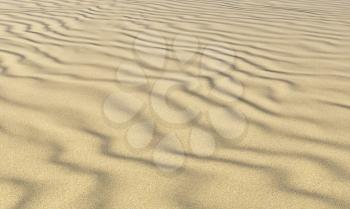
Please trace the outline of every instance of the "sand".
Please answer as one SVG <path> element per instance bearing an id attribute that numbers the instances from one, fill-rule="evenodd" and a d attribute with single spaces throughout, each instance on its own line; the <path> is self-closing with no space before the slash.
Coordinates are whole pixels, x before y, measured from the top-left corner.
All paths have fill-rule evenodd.
<path id="1" fill-rule="evenodd" d="M 190 0 L 64 0 L 0 0 L 0 209 L 231 209 L 331 209 L 350 208 L 350 4 L 347 0 L 328 1 L 324 0 Z"/>

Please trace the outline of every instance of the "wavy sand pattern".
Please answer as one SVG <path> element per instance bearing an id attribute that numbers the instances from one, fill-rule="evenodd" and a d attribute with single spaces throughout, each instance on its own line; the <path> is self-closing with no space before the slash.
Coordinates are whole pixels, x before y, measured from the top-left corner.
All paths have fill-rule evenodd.
<path id="1" fill-rule="evenodd" d="M 290 209 L 311 209 L 350 208 L 350 2 L 345 0 L 328 1 L 324 0 L 204 0 L 136 0 L 132 1 L 122 0 L 0 0 L 0 209 L 61 209 L 65 208 L 100 209 Z"/>

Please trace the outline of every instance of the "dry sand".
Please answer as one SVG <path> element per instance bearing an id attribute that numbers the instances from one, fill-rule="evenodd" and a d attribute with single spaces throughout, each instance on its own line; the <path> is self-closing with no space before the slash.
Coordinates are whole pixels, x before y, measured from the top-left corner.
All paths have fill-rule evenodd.
<path id="1" fill-rule="evenodd" d="M 16 0 L 0 0 L 0 209 L 7 209 L 275 209 L 311 209 L 350 208 L 350 3 L 346 0 L 172 0 Z"/>

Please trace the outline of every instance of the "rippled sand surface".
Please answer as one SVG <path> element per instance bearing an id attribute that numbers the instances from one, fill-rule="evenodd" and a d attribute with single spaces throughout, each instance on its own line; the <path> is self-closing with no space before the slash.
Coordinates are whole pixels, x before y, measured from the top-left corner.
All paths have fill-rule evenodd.
<path id="1" fill-rule="evenodd" d="M 0 0 L 0 209 L 231 209 L 350 209 L 350 3 L 346 0 L 202 0 L 16 0 Z"/>

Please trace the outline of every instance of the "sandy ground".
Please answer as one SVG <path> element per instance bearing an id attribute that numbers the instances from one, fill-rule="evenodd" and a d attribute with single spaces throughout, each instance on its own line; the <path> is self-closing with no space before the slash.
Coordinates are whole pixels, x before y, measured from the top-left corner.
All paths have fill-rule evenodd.
<path id="1" fill-rule="evenodd" d="M 350 208 L 350 3 L 346 0 L 185 0 L 4 0 L 0 1 L 0 209 L 231 209 L 311 209 Z"/>

